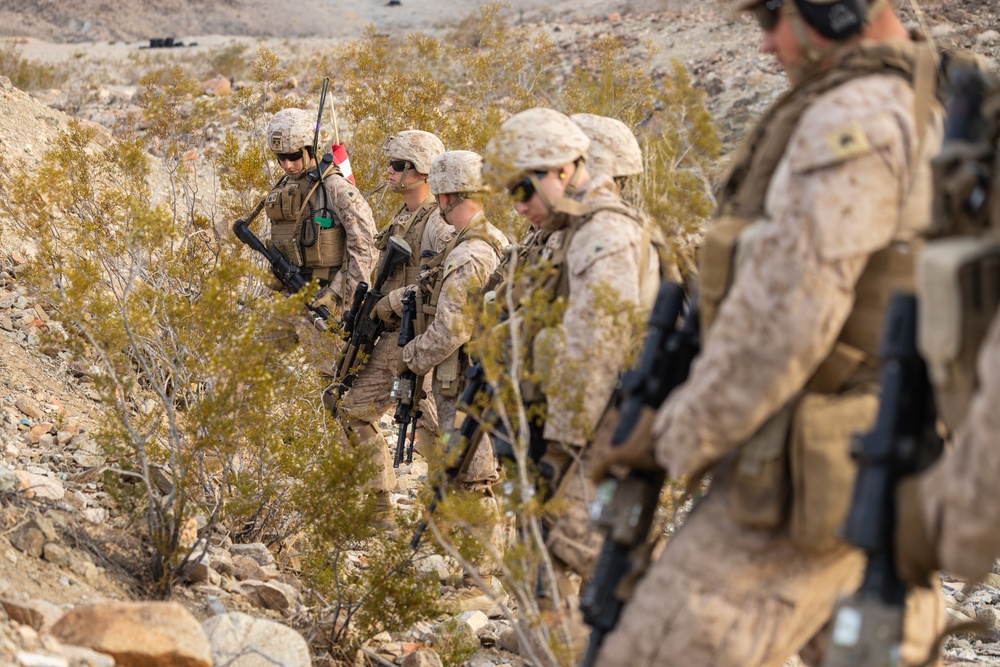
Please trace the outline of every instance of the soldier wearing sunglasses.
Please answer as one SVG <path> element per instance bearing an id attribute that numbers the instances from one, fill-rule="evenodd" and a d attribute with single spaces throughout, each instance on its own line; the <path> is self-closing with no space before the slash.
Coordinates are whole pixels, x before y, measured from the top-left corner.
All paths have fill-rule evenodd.
<path id="1" fill-rule="evenodd" d="M 397 342 L 403 296 L 407 288 L 416 284 L 422 262 L 444 250 L 457 232 L 442 217 L 427 182 L 432 160 L 446 151 L 442 142 L 433 134 L 418 130 L 406 130 L 391 136 L 382 148 L 387 159 L 386 174 L 389 188 L 401 196 L 403 203 L 389 223 L 376 237 L 376 247 L 383 251 L 390 236 L 399 236 L 407 242 L 413 253 L 408 263 L 398 268 L 383 286 L 386 296 L 377 304 L 374 315 L 388 324 L 365 366 L 360 370 L 352 387 L 341 397 L 338 412 L 347 429 L 362 444 L 376 450 L 382 471 L 375 483 L 377 508 L 387 527 L 391 527 L 393 514 L 389 493 L 396 485 L 389 447 L 376 422 L 393 403 L 390 395 L 400 353 Z M 437 413 L 432 394 L 431 375 L 426 375 L 424 388 L 427 395 L 419 402 L 418 441 L 425 442 L 437 435 Z"/>
<path id="2" fill-rule="evenodd" d="M 880 0 L 733 0 L 736 9 L 752 11 L 759 22 L 762 52 L 775 56 L 793 85 L 749 132 L 719 192 L 716 218 L 706 231 L 699 274 L 703 343 L 688 380 L 659 409 L 644 448 L 612 454 L 613 461 L 637 469 L 656 463 L 674 478 L 711 476 L 711 487 L 636 585 L 615 630 L 605 639 L 595 664 L 602 666 L 779 667 L 798 652 L 809 666 L 822 663 L 827 626 L 837 598 L 858 588 L 865 564 L 863 554 L 837 538 L 853 488 L 850 435 L 869 430 L 877 407 L 881 328 L 890 291 L 913 289 L 913 241 L 931 222 L 931 158 L 941 146 L 942 114 L 935 92 L 935 52 L 910 36 L 888 1 Z M 910 589 L 899 665 L 925 664 L 943 618 L 938 592 L 932 587 Z"/>
<path id="3" fill-rule="evenodd" d="M 592 575 L 602 536 L 590 528 L 587 515 L 595 490 L 588 477 L 590 451 L 587 445 L 611 395 L 631 341 L 639 341 L 638 326 L 629 317 L 650 307 L 659 283 L 660 259 L 649 234 L 636 214 L 619 200 L 617 186 L 610 175 L 591 176 L 586 160 L 591 140 L 569 117 L 550 109 L 534 108 L 512 116 L 486 148 L 484 172 L 495 182 L 506 185 L 517 213 L 528 220 L 536 236 L 524 255 L 524 275 L 509 279 L 511 293 L 497 301 L 514 300 L 526 352 L 521 390 L 530 420 L 530 451 L 540 475 L 539 487 L 557 509 L 544 517 L 549 548 L 558 581 L 552 583 L 563 593 L 563 607 L 553 610 L 572 632 L 565 640 L 581 653 L 587 635 L 578 608 L 578 588 Z M 555 315 L 561 318 L 558 327 L 542 323 Z M 538 313 L 538 303 L 550 304 Z"/>

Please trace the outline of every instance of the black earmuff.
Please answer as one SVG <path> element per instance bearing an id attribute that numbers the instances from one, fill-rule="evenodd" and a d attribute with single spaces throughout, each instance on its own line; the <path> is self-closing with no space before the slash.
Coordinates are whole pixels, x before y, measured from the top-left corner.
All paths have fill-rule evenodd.
<path id="1" fill-rule="evenodd" d="M 858 35 L 864 30 L 868 16 L 868 0 L 840 0 L 830 3 L 820 3 L 807 0 L 795 0 L 798 9 L 804 20 L 821 35 L 826 38 L 837 41 L 842 41 Z"/>

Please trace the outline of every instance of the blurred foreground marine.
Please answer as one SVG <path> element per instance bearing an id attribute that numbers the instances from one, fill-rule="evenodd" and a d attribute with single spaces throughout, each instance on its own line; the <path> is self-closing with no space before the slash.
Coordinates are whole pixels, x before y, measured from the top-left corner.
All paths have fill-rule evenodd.
<path id="1" fill-rule="evenodd" d="M 621 202 L 611 176 L 590 177 L 584 160 L 591 140 L 567 116 L 549 109 L 535 108 L 509 118 L 487 148 L 487 174 L 508 187 L 518 212 L 546 237 L 544 244 L 532 245 L 532 265 L 525 268 L 528 283 L 515 286 L 521 334 L 527 350 L 521 389 L 531 424 L 530 455 L 539 466 L 542 487 L 559 503 L 560 514 L 546 517 L 547 543 L 559 576 L 558 586 L 570 607 L 561 611 L 575 613 L 578 585 L 591 574 L 602 537 L 588 526 L 587 513 L 594 491 L 587 475 L 588 457 L 587 443 L 609 399 L 631 343 L 638 343 L 638 323 L 652 305 L 660 279 L 660 257 L 651 235 L 635 212 Z M 583 638 L 581 619 L 573 624 Z"/>
<path id="2" fill-rule="evenodd" d="M 366 280 L 375 265 L 375 226 L 371 209 L 361 193 L 329 162 L 318 163 L 324 171 L 321 175 L 313 151 L 315 120 L 305 110 L 290 108 L 276 112 L 267 126 L 265 141 L 287 176 L 265 196 L 264 210 L 271 223 L 270 243 L 292 264 L 298 267 L 305 280 L 317 279 L 321 285 L 314 304 L 323 305 L 336 315 L 347 306 L 358 282 Z"/>
<path id="3" fill-rule="evenodd" d="M 935 214 L 933 234 L 941 237 L 930 242 L 918 268 L 921 352 L 927 361 L 939 415 L 954 432 L 953 446 L 928 472 L 904 480 L 899 488 L 896 555 L 900 573 L 909 581 L 921 585 L 930 574 L 941 568 L 974 581 L 989 573 L 1000 552 L 1000 487 L 996 484 L 1000 469 L 1000 340 L 1000 189 L 997 141 L 1000 137 L 1000 82 L 971 67 L 952 77 L 955 94 L 949 106 L 945 146 L 935 162 Z"/>
<path id="4" fill-rule="evenodd" d="M 423 296 L 418 299 L 417 336 L 403 348 L 398 368 L 399 374 L 408 370 L 420 377 L 433 373 L 433 392 L 441 431 L 446 435 L 456 427 L 456 402 L 463 389 L 464 372 L 469 364 L 465 344 L 471 339 L 474 323 L 470 308 L 470 296 L 479 294 L 484 283 L 497 267 L 508 241 L 501 231 L 492 225 L 484 215 L 482 197 L 485 192 L 481 176 L 482 158 L 472 151 L 450 151 L 436 157 L 431 164 L 428 182 L 431 193 L 437 200 L 442 216 L 458 233 L 440 254 L 426 262 L 426 269 L 420 281 Z M 457 481 L 466 491 L 480 495 L 498 520 L 500 516 L 491 486 L 499 479 L 498 464 L 488 436 L 480 441 L 469 466 Z M 501 527 L 497 526 L 491 540 L 493 547 L 501 554 L 504 544 Z"/>
<path id="5" fill-rule="evenodd" d="M 702 247 L 699 300 L 705 336 L 689 378 L 666 402 L 654 419 L 651 438 L 633 451 L 613 450 L 611 457 L 636 469 L 657 463 L 674 478 L 711 474 L 711 486 L 641 581 L 598 656 L 598 666 L 682 664 L 692 667 L 779 667 L 797 652 L 811 666 L 821 662 L 823 630 L 837 597 L 859 587 L 864 555 L 836 539 L 852 490 L 855 467 L 850 457 L 850 437 L 871 427 L 877 408 L 880 333 L 890 292 L 913 289 L 913 240 L 930 225 L 932 156 L 941 148 L 941 111 L 935 95 L 936 59 L 931 49 L 911 39 L 889 3 L 879 0 L 736 0 L 736 7 L 755 12 L 762 30 L 762 51 L 774 54 L 791 79 L 792 89 L 767 112 L 737 154 L 719 195 L 719 211 Z M 936 590 L 913 589 L 907 598 L 906 633 L 900 665 L 923 664 L 944 618 Z"/>
<path id="6" fill-rule="evenodd" d="M 376 422 L 394 402 L 390 395 L 400 353 L 397 343 L 403 296 L 408 286 L 416 285 L 422 259 L 442 252 L 455 235 L 455 230 L 442 219 L 427 182 L 432 160 L 444 152 L 443 143 L 433 134 L 417 130 L 407 130 L 391 136 L 383 148 L 388 161 L 386 173 L 390 189 L 402 195 L 404 204 L 376 238 L 376 245 L 384 254 L 390 236 L 401 237 L 412 250 L 409 261 L 394 270 L 381 290 L 387 295 L 377 304 L 373 317 L 378 317 L 387 324 L 368 360 L 358 373 L 351 387 L 340 399 L 337 413 L 347 429 L 364 446 L 371 446 L 382 470 L 373 487 L 377 494 L 379 510 L 387 517 L 391 514 L 390 492 L 396 485 L 389 447 Z M 427 394 L 416 407 L 421 414 L 417 431 L 420 441 L 435 437 L 437 430 L 437 414 L 430 392 L 430 377 L 426 376 L 424 388 Z"/>

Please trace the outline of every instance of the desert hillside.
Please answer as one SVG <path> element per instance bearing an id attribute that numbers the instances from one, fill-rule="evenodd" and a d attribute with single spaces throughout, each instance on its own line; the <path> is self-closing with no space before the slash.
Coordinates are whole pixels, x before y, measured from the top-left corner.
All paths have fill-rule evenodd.
<path id="1" fill-rule="evenodd" d="M 40 286 L 40 239 L 24 221 L 0 207 L 0 665 L 70 667 L 129 665 L 256 666 L 262 652 L 286 667 L 315 664 L 514 667 L 532 662 L 517 625 L 519 594 L 497 576 L 463 577 L 462 554 L 425 546 L 410 568 L 433 586 L 427 613 L 350 642 L 346 610 L 309 571 L 306 529 L 254 528 L 275 519 L 262 509 L 244 526 L 215 526 L 204 513 L 193 515 L 178 540 L 197 556 L 169 591 L 170 605 L 139 563 L 153 551 L 128 503 L 150 501 L 169 506 L 180 488 L 161 465 L 146 476 L 155 482 L 143 491 L 126 478 L 132 463 L 104 446 L 109 396 L 98 356 L 75 353 L 60 314 Z M 97 156 L 125 136 L 147 138 L 160 130 L 146 113 L 143 79 L 150 75 L 161 86 L 175 66 L 190 78 L 191 89 L 179 104 L 178 128 L 203 107 L 210 112 L 203 127 L 180 133 L 185 150 L 174 157 L 167 139 L 149 145 L 148 202 L 187 203 L 207 246 L 221 257 L 233 243 L 227 228 L 256 192 L 227 192 L 219 166 L 229 132 L 252 136 L 254 119 L 246 113 L 258 91 L 254 68 L 264 53 L 275 55 L 282 73 L 259 98 L 279 97 L 313 110 L 320 79 L 333 78 L 329 104 L 343 112 L 357 79 L 337 59 L 352 39 L 404 48 L 407 33 L 422 32 L 446 43 L 479 48 L 468 25 L 482 2 L 278 0 L 4 0 L 0 13 L 0 118 L 0 189 L 36 173 L 60 174 L 72 182 L 75 161 L 53 166 L 45 160 L 48 149 L 65 150 L 64 136 L 85 137 L 79 155 Z M 774 59 L 759 52 L 757 28 L 749 17 L 734 15 L 727 1 L 631 0 L 509 0 L 501 12 L 505 25 L 518 32 L 517 53 L 528 61 L 533 38 L 552 44 L 546 83 L 567 84 L 591 65 L 597 51 L 613 43 L 617 61 L 662 87 L 673 85 L 678 63 L 719 139 L 708 163 L 684 169 L 707 181 L 720 173 L 743 134 L 788 84 Z M 931 0 L 895 3 L 910 28 L 926 30 L 941 47 L 973 50 L 994 68 L 1000 67 L 1000 8 L 991 0 Z M 951 665 L 1000 665 L 1000 572 L 979 586 L 945 576 L 943 585 L 950 621 L 979 620 L 992 634 L 955 636 L 945 642 L 944 661 Z M 401 521 L 411 530 L 432 472 L 419 450 L 412 463 L 402 463 L 392 498 Z M 337 563 L 359 578 L 383 557 L 394 556 L 391 546 L 353 547 Z M 148 386 L 120 391 L 123 413 L 139 422 L 157 406 Z M 667 127 L 671 109 L 658 104 L 641 123 L 645 132 Z M 436 120 L 456 113 L 445 95 L 428 103 Z M 231 463 L 207 460 L 205 479 L 215 484 Z M 468 72 L 447 71 L 449 85 L 471 87 Z M 391 410 L 380 422 L 389 443 L 397 441 Z M 352 120 L 339 120 L 346 137 L 366 138 Z M 149 49 L 149 40 L 169 37 L 184 46 Z M 561 100 L 539 94 L 534 103 L 559 105 Z M 263 486 L 272 468 L 253 468 Z M 500 68 L 518 72 L 522 62 L 506 62 Z M 260 503 L 279 516 L 281 502 Z M 355 166 L 374 170 L 360 154 Z M 46 276 L 49 286 L 65 277 Z"/>

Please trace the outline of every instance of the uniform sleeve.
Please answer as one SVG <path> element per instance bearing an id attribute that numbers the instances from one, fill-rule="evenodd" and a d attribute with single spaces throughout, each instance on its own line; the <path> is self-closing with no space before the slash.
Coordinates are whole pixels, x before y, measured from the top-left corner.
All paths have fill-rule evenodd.
<path id="1" fill-rule="evenodd" d="M 346 233 L 347 257 L 344 265 L 338 274 L 338 281 L 342 283 L 342 303 L 349 304 L 357 284 L 362 281 L 367 281 L 375 266 L 376 260 L 376 252 L 374 241 L 376 230 L 371 208 L 358 189 L 343 177 L 335 176 L 323 179 L 332 201 L 334 211 L 343 224 Z"/>
<path id="2" fill-rule="evenodd" d="M 911 95 L 900 101 L 890 98 L 899 91 L 878 81 L 854 87 L 844 86 L 822 98 L 803 117 L 772 180 L 765 205 L 770 219 L 755 227 L 754 243 L 747 247 L 731 291 L 721 305 L 687 383 L 662 406 L 654 425 L 658 461 L 675 477 L 706 469 L 740 445 L 799 391 L 832 348 L 855 303 L 854 289 L 870 255 L 890 243 L 899 226 L 901 208 L 909 188 L 908 157 L 912 144 Z"/>
<path id="3" fill-rule="evenodd" d="M 634 327 L 632 319 L 640 302 L 639 283 L 642 230 L 631 220 L 613 212 L 598 213 L 571 239 L 567 254 L 570 294 L 562 321 L 562 340 L 554 343 L 550 333 L 536 339 L 534 353 L 536 369 L 550 357 L 553 361 L 546 363 L 544 388 L 548 404 L 544 435 L 546 439 L 582 446 L 604 411 L 624 362 L 627 346 L 622 344 Z"/>
<path id="4" fill-rule="evenodd" d="M 954 445 L 919 481 L 919 497 L 927 535 L 937 543 L 938 561 L 943 569 L 971 580 L 978 580 L 991 571 L 994 561 L 1000 554 L 1000 486 L 997 482 L 1000 477 L 1000 414 L 996 407 L 1000 404 L 1000 318 L 995 316 L 976 365 L 981 385 L 971 405 L 966 421 L 956 433 Z"/>
<path id="5" fill-rule="evenodd" d="M 473 323 L 465 309 L 470 294 L 477 293 L 497 264 L 496 255 L 486 243 L 474 240 L 462 243 L 450 253 L 444 272 L 442 287 L 434 319 L 425 332 L 414 339 L 403 349 L 403 358 L 412 370 L 419 375 L 425 375 L 470 339 Z"/>

